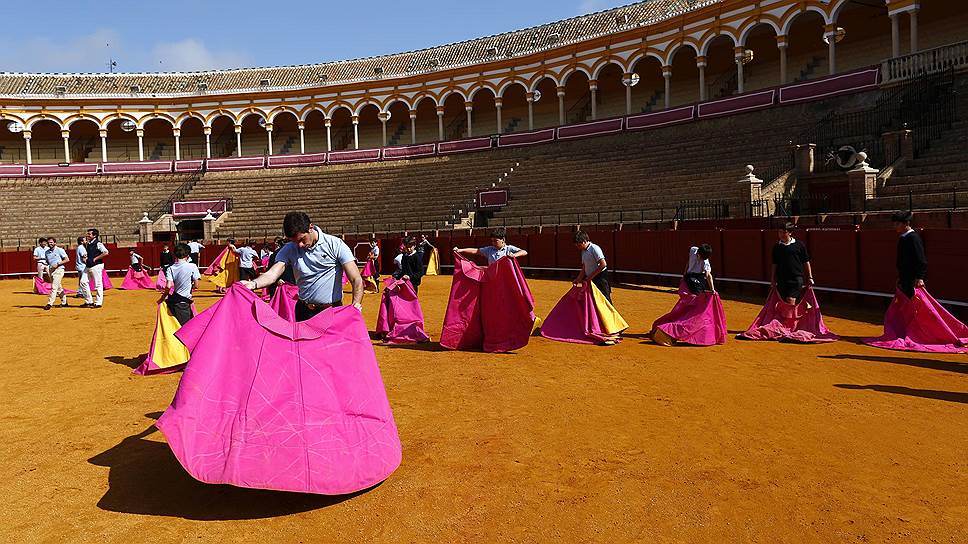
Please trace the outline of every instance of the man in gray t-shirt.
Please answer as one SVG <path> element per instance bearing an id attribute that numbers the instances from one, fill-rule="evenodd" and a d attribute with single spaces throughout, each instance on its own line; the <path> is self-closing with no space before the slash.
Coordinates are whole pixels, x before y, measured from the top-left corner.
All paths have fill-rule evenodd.
<path id="1" fill-rule="evenodd" d="M 167 303 L 169 309 L 182 326 L 193 317 L 192 307 L 193 299 L 192 293 L 197 287 L 201 275 L 197 266 L 189 260 L 190 254 L 190 249 L 185 243 L 178 243 L 175 248 L 175 254 L 176 262 L 163 271 L 171 291 L 164 291 L 161 300 Z"/>
<path id="2" fill-rule="evenodd" d="M 591 242 L 588 233 L 578 230 L 574 236 L 574 242 L 577 248 L 581 251 L 582 267 L 578 277 L 574 280 L 573 285 L 577 286 L 585 281 L 589 281 L 595 285 L 606 299 L 611 303 L 611 291 L 607 276 L 607 263 L 602 249 L 597 245 Z"/>
<path id="3" fill-rule="evenodd" d="M 506 243 L 506 231 L 502 228 L 498 228 L 492 233 L 491 240 L 492 245 L 480 248 L 454 248 L 455 252 L 466 255 L 481 255 L 485 257 L 490 265 L 502 257 L 508 257 L 519 258 L 528 255 L 527 251 Z"/>
<path id="4" fill-rule="evenodd" d="M 311 222 L 307 214 L 300 212 L 290 212 L 284 218 L 283 227 L 284 233 L 291 240 L 276 255 L 275 261 L 269 269 L 253 280 L 241 280 L 240 284 L 251 289 L 259 289 L 274 284 L 283 273 L 288 264 L 293 270 L 299 293 L 299 301 L 296 307 L 296 321 L 305 321 L 326 308 L 342 305 L 342 278 L 345 273 L 353 286 L 353 306 L 362 311 L 363 282 L 352 251 L 342 239 L 326 234 Z"/>

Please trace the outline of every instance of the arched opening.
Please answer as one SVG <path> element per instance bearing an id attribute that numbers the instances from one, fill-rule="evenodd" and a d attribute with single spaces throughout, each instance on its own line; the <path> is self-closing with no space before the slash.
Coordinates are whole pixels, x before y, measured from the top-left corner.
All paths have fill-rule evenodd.
<path id="1" fill-rule="evenodd" d="M 273 145 L 272 154 L 280 155 L 297 154 L 300 152 L 300 144 L 298 127 L 298 123 L 296 115 L 288 111 L 284 111 L 276 114 L 272 119 L 273 137 Z"/>
<path id="2" fill-rule="evenodd" d="M 444 140 L 451 140 L 463 138 L 467 136 L 467 118 L 465 106 L 465 99 L 460 93 L 454 92 L 448 95 L 444 101 L 443 132 Z"/>
<path id="3" fill-rule="evenodd" d="M 513 83 L 503 90 L 502 97 L 502 133 L 511 133 L 524 131 L 528 131 L 528 107 L 526 97 L 527 90 L 521 83 Z"/>
<path id="4" fill-rule="evenodd" d="M 14 119 L 8 118 L 0 118 L 0 163 L 22 164 L 26 164 L 26 145 L 23 133 L 16 128 L 20 122 Z M 10 129 L 11 123 L 15 127 L 13 132 Z"/>
<path id="5" fill-rule="evenodd" d="M 257 113 L 251 113 L 242 118 L 241 147 L 241 156 L 256 156 L 268 154 L 268 135 L 265 125 L 266 121 L 262 115 Z"/>
<path id="6" fill-rule="evenodd" d="M 478 136 L 493 135 L 498 133 L 495 102 L 495 96 L 492 90 L 485 87 L 476 91 L 472 98 L 473 105 L 472 120 L 473 123 L 472 130 L 474 136 Z"/>
<path id="7" fill-rule="evenodd" d="M 533 104 L 534 124 L 534 128 L 537 129 L 555 126 L 559 125 L 559 104 L 557 94 L 557 84 L 550 78 L 545 77 L 539 81 L 535 88 L 536 91 L 540 93 L 540 100 L 536 95 Z"/>
<path id="8" fill-rule="evenodd" d="M 417 103 L 415 124 L 416 142 L 421 143 L 433 142 L 438 140 L 438 134 L 436 108 L 436 103 L 432 97 L 425 97 Z"/>
<path id="9" fill-rule="evenodd" d="M 305 153 L 318 153 L 328 151 L 326 138 L 325 115 L 322 111 L 314 109 L 309 112 L 305 118 L 304 127 Z"/>
<path id="10" fill-rule="evenodd" d="M 766 88 L 780 84 L 780 54 L 776 38 L 776 33 L 772 25 L 761 23 L 754 26 L 746 37 L 745 44 L 745 49 L 751 51 L 753 56 L 751 61 L 744 65 L 744 84 L 745 90 L 753 90 Z"/>
<path id="11" fill-rule="evenodd" d="M 836 25 L 846 30 L 842 40 L 835 43 L 835 64 L 838 73 L 876 64 L 892 56 L 891 24 L 886 5 L 875 5 L 857 2 L 848 2 L 837 16 Z"/>
<path id="12" fill-rule="evenodd" d="M 132 120 L 125 118 L 116 118 L 109 122 L 106 129 L 106 138 L 107 156 L 108 162 L 121 162 L 138 161 L 140 156 L 139 145 L 137 135 L 137 128 Z"/>
<path id="13" fill-rule="evenodd" d="M 364 149 L 377 148 L 382 147 L 383 142 L 382 131 L 382 123 L 379 117 L 380 109 L 378 105 L 374 104 L 367 104 L 360 110 L 358 119 L 359 141 L 359 148 Z"/>
<path id="14" fill-rule="evenodd" d="M 566 123 L 580 123 L 591 119 L 591 94 L 589 84 L 589 78 L 582 70 L 576 70 L 567 77 L 564 84 L 565 92 L 565 119 Z"/>
<path id="15" fill-rule="evenodd" d="M 671 62 L 670 97 L 669 103 L 671 107 L 692 103 L 700 100 L 699 81 L 699 72 L 696 62 L 697 55 L 695 49 L 685 45 L 680 47 L 674 52 Z"/>
<path id="16" fill-rule="evenodd" d="M 70 124 L 69 129 L 69 138 L 70 158 L 69 162 L 74 163 L 95 162 L 101 162 L 99 126 L 96 122 L 88 119 L 81 119 Z"/>
<path id="17" fill-rule="evenodd" d="M 731 36 L 722 34 L 712 40 L 708 45 L 706 57 L 707 66 L 705 70 L 705 79 L 707 87 L 706 98 L 715 99 L 730 96 L 738 92 L 738 74 L 735 59 L 735 45 Z"/>
<path id="18" fill-rule="evenodd" d="M 214 158 L 219 158 L 235 156 L 237 144 L 236 140 L 234 119 L 226 115 L 219 115 L 211 121 L 211 133 L 210 137 L 211 155 Z"/>
<path id="19" fill-rule="evenodd" d="M 636 61 L 631 72 L 639 75 L 639 82 L 631 88 L 631 113 L 635 114 L 660 110 L 665 107 L 665 81 L 662 74 L 662 63 L 654 57 L 646 56 Z M 622 76 L 620 76 L 620 92 L 625 92 L 625 86 L 622 82 Z M 624 108 L 620 114 L 625 115 Z"/>
<path id="20" fill-rule="evenodd" d="M 959 2 L 934 2 L 926 1 L 920 3 L 920 9 L 917 16 L 918 22 L 918 49 L 923 50 L 964 41 L 965 37 L 965 30 L 968 26 L 968 9 L 964 9 L 964 4 Z M 906 14 L 897 14 L 901 31 L 900 48 L 902 52 L 910 52 L 910 16 Z M 886 40 L 890 40 L 889 33 Z"/>
<path id="21" fill-rule="evenodd" d="M 823 18 L 819 13 L 812 11 L 805 11 L 796 15 L 787 34 L 788 51 L 787 56 L 787 82 L 796 82 L 823 76 L 829 73 L 827 58 L 827 46 L 823 41 L 824 28 L 825 24 Z"/>
<path id="22" fill-rule="evenodd" d="M 175 145 L 173 127 L 169 120 L 161 118 L 148 120 L 144 126 L 144 154 L 146 160 L 174 160 L 175 156 L 174 145 Z"/>
<path id="23" fill-rule="evenodd" d="M 597 113 L 597 118 L 605 118 L 626 115 L 626 95 L 625 87 L 622 83 L 624 71 L 620 66 L 614 63 L 610 63 L 599 71 L 596 78 L 597 84 L 597 98 L 598 102 Z M 633 101 L 633 112 L 635 110 Z"/>
<path id="24" fill-rule="evenodd" d="M 206 153 L 204 131 L 204 123 L 201 118 L 194 117 L 190 117 L 183 120 L 181 124 L 179 137 L 180 155 L 182 159 L 202 159 L 206 157 Z"/>
<path id="25" fill-rule="evenodd" d="M 340 106 L 331 112 L 331 126 L 330 130 L 332 146 L 330 150 L 335 151 L 354 149 L 355 142 L 351 111 L 344 106 Z"/>
<path id="26" fill-rule="evenodd" d="M 409 106 L 403 101 L 397 100 L 390 104 L 387 110 L 389 114 L 389 118 L 387 122 L 387 146 L 408 145 L 412 143 L 411 124 L 409 112 Z"/>

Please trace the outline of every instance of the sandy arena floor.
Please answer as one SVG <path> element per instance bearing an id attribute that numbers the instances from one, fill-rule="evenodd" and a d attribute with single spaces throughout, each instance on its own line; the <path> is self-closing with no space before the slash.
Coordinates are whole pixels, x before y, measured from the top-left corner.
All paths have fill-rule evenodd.
<path id="1" fill-rule="evenodd" d="M 848 338 L 829 345 L 805 346 L 731 341 L 715 348 L 659 347 L 643 338 L 652 320 L 672 307 L 676 297 L 668 288 L 616 288 L 615 302 L 632 326 L 623 343 L 611 348 L 556 343 L 537 337 L 520 353 L 500 355 L 441 351 L 436 344 L 415 348 L 375 347 L 404 447 L 403 465 L 383 484 L 356 496 L 333 498 L 203 485 L 181 469 L 153 423 L 170 401 L 180 374 L 143 378 L 130 373 L 147 349 L 153 323 L 156 293 L 108 291 L 104 310 L 42 309 L 44 298 L 31 294 L 28 280 L 0 282 L 0 302 L 7 339 L 2 356 L 0 431 L 0 542 L 548 542 L 968 542 L 968 356 L 895 353 L 859 345 L 856 338 L 879 333 L 876 314 L 852 314 L 869 322 L 827 317 L 828 327 Z M 429 278 L 421 291 L 429 332 L 438 339 L 450 277 Z M 540 315 L 545 315 L 569 285 L 563 282 L 531 280 Z M 732 334 L 746 327 L 759 308 L 752 304 L 728 301 L 725 307 Z M 377 298 L 368 296 L 365 314 L 375 324 Z M 197 300 L 202 308 L 217 300 L 207 287 Z"/>

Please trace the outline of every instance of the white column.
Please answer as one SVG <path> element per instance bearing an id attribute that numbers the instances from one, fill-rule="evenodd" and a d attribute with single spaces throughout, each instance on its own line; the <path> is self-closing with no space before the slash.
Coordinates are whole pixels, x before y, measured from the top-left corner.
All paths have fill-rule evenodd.
<path id="1" fill-rule="evenodd" d="M 70 163 L 69 146 L 69 130 L 63 130 L 61 131 L 63 142 L 64 158 L 64 162 Z"/>
<path id="2" fill-rule="evenodd" d="M 596 121 L 597 117 L 597 80 L 590 80 L 589 85 L 591 104 L 591 119 Z"/>
<path id="3" fill-rule="evenodd" d="M 206 154 L 206 158 L 211 158 L 211 147 L 210 138 L 212 130 L 211 127 L 203 127 L 203 131 L 205 138 Z"/>
<path id="4" fill-rule="evenodd" d="M 557 92 L 559 112 L 559 126 L 566 124 L 566 116 L 564 103 L 565 91 L 565 87 L 559 86 L 557 88 Z"/>
<path id="5" fill-rule="evenodd" d="M 173 134 L 175 142 L 175 160 L 181 160 L 180 145 L 180 128 L 173 128 Z"/>
<path id="6" fill-rule="evenodd" d="M 443 142 L 444 138 L 444 128 L 443 123 L 444 109 L 442 106 L 438 106 L 436 110 L 438 121 L 438 140 Z"/>
<path id="7" fill-rule="evenodd" d="M 664 80 L 664 107 L 667 109 L 671 106 L 671 88 L 672 66 L 662 66 L 662 73 Z"/>
<path id="8" fill-rule="evenodd" d="M 918 52 L 918 21 L 917 16 L 918 10 L 916 9 L 909 12 L 910 18 L 910 53 L 912 54 Z"/>
<path id="9" fill-rule="evenodd" d="M 324 122 L 326 130 L 326 151 L 328 152 L 332 151 L 332 147 L 331 130 L 332 123 L 331 119 L 327 118 Z"/>
<path id="10" fill-rule="evenodd" d="M 101 143 L 101 153 L 102 163 L 106 163 L 108 154 L 107 153 L 107 129 L 99 129 L 99 135 Z M 176 140 L 177 142 L 177 135 Z"/>
<path id="11" fill-rule="evenodd" d="M 473 137 L 472 117 L 473 107 L 473 103 L 468 100 L 465 104 L 466 117 L 467 127 L 467 137 Z"/>
<path id="12" fill-rule="evenodd" d="M 305 154 L 305 140 L 304 136 L 305 124 L 303 121 L 298 121 L 297 126 L 299 131 L 300 147 L 300 154 Z"/>
<path id="13" fill-rule="evenodd" d="M 415 127 L 417 115 L 417 110 L 409 110 L 410 127 L 411 139 L 411 144 L 416 144 L 416 129 Z"/>
<path id="14" fill-rule="evenodd" d="M 891 22 L 892 50 L 892 57 L 895 58 L 900 56 L 900 31 L 898 14 L 897 13 L 889 15 Z"/>
<path id="15" fill-rule="evenodd" d="M 268 148 L 268 155 L 273 155 L 273 129 L 271 123 L 267 123 L 265 127 L 267 132 Z"/>
<path id="16" fill-rule="evenodd" d="M 528 124 L 529 130 L 534 130 L 533 113 L 533 107 L 534 97 L 533 93 L 529 92 L 525 94 L 528 106 Z"/>
<path id="17" fill-rule="evenodd" d="M 496 116 L 497 124 L 497 133 L 502 135 L 503 131 L 502 111 L 503 103 L 503 99 L 499 97 L 496 97 L 495 100 Z"/>
<path id="18" fill-rule="evenodd" d="M 387 138 L 387 123 L 388 119 L 384 114 L 380 114 L 379 119 L 381 121 L 382 129 L 382 146 L 385 147 L 388 145 Z"/>
<path id="19" fill-rule="evenodd" d="M 737 68 L 737 92 L 742 94 L 745 90 L 744 77 L 744 66 L 743 62 L 745 51 L 743 47 L 736 47 L 734 51 L 734 56 Z"/>
<path id="20" fill-rule="evenodd" d="M 26 156 L 26 161 L 28 165 L 32 164 L 32 159 L 31 146 L 30 142 L 31 140 L 31 131 L 25 130 L 23 134 L 25 140 Z"/>
<path id="21" fill-rule="evenodd" d="M 836 24 L 830 24 L 825 26 L 825 30 L 824 37 L 826 37 L 828 42 L 828 73 L 832 75 L 836 73 L 836 47 L 835 49 L 836 41 Z"/>
<path id="22" fill-rule="evenodd" d="M 237 143 L 237 156 L 240 157 L 242 156 L 241 135 L 242 129 L 242 125 L 235 125 L 234 129 L 235 131 Z"/>
<path id="23" fill-rule="evenodd" d="M 354 137 L 354 149 L 359 149 L 359 129 L 358 131 L 359 123 L 359 117 L 354 115 L 351 120 L 352 120 Z"/>
<path id="24" fill-rule="evenodd" d="M 779 35 L 777 38 L 777 43 L 779 54 L 780 67 L 779 82 L 782 85 L 787 83 L 787 56 L 788 46 L 784 35 L 782 42 Z"/>
<path id="25" fill-rule="evenodd" d="M 705 69 L 707 65 L 705 56 L 696 56 L 696 65 L 698 70 L 699 86 L 699 101 L 706 101 L 706 92 Z"/>
<path id="26" fill-rule="evenodd" d="M 626 85 L 626 115 L 630 115 L 632 110 L 632 90 L 631 85 Z M 623 82 L 631 78 L 631 73 L 627 73 L 623 75 Z"/>
<path id="27" fill-rule="evenodd" d="M 139 161 L 144 161 L 144 129 L 137 129 L 136 132 L 138 140 L 139 157 Z"/>

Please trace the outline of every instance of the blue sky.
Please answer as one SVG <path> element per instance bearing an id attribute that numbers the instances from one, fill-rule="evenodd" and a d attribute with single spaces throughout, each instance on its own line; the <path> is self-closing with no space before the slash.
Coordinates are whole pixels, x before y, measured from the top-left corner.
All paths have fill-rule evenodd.
<path id="1" fill-rule="evenodd" d="M 345 2 L 291 0 L 273 1 L 238 0 L 234 2 L 198 0 L 125 1 L 107 0 L 90 2 L 38 0 L 6 3 L 3 10 L 7 21 L 23 21 L 25 25 L 8 25 L 6 33 L 0 35 L 0 71 L 57 72 L 106 72 L 109 57 L 116 59 L 119 71 L 173 71 L 308 63 L 370 56 L 421 48 L 518 29 L 628 3 L 632 0 L 509 0 L 469 1 L 440 0 Z"/>

